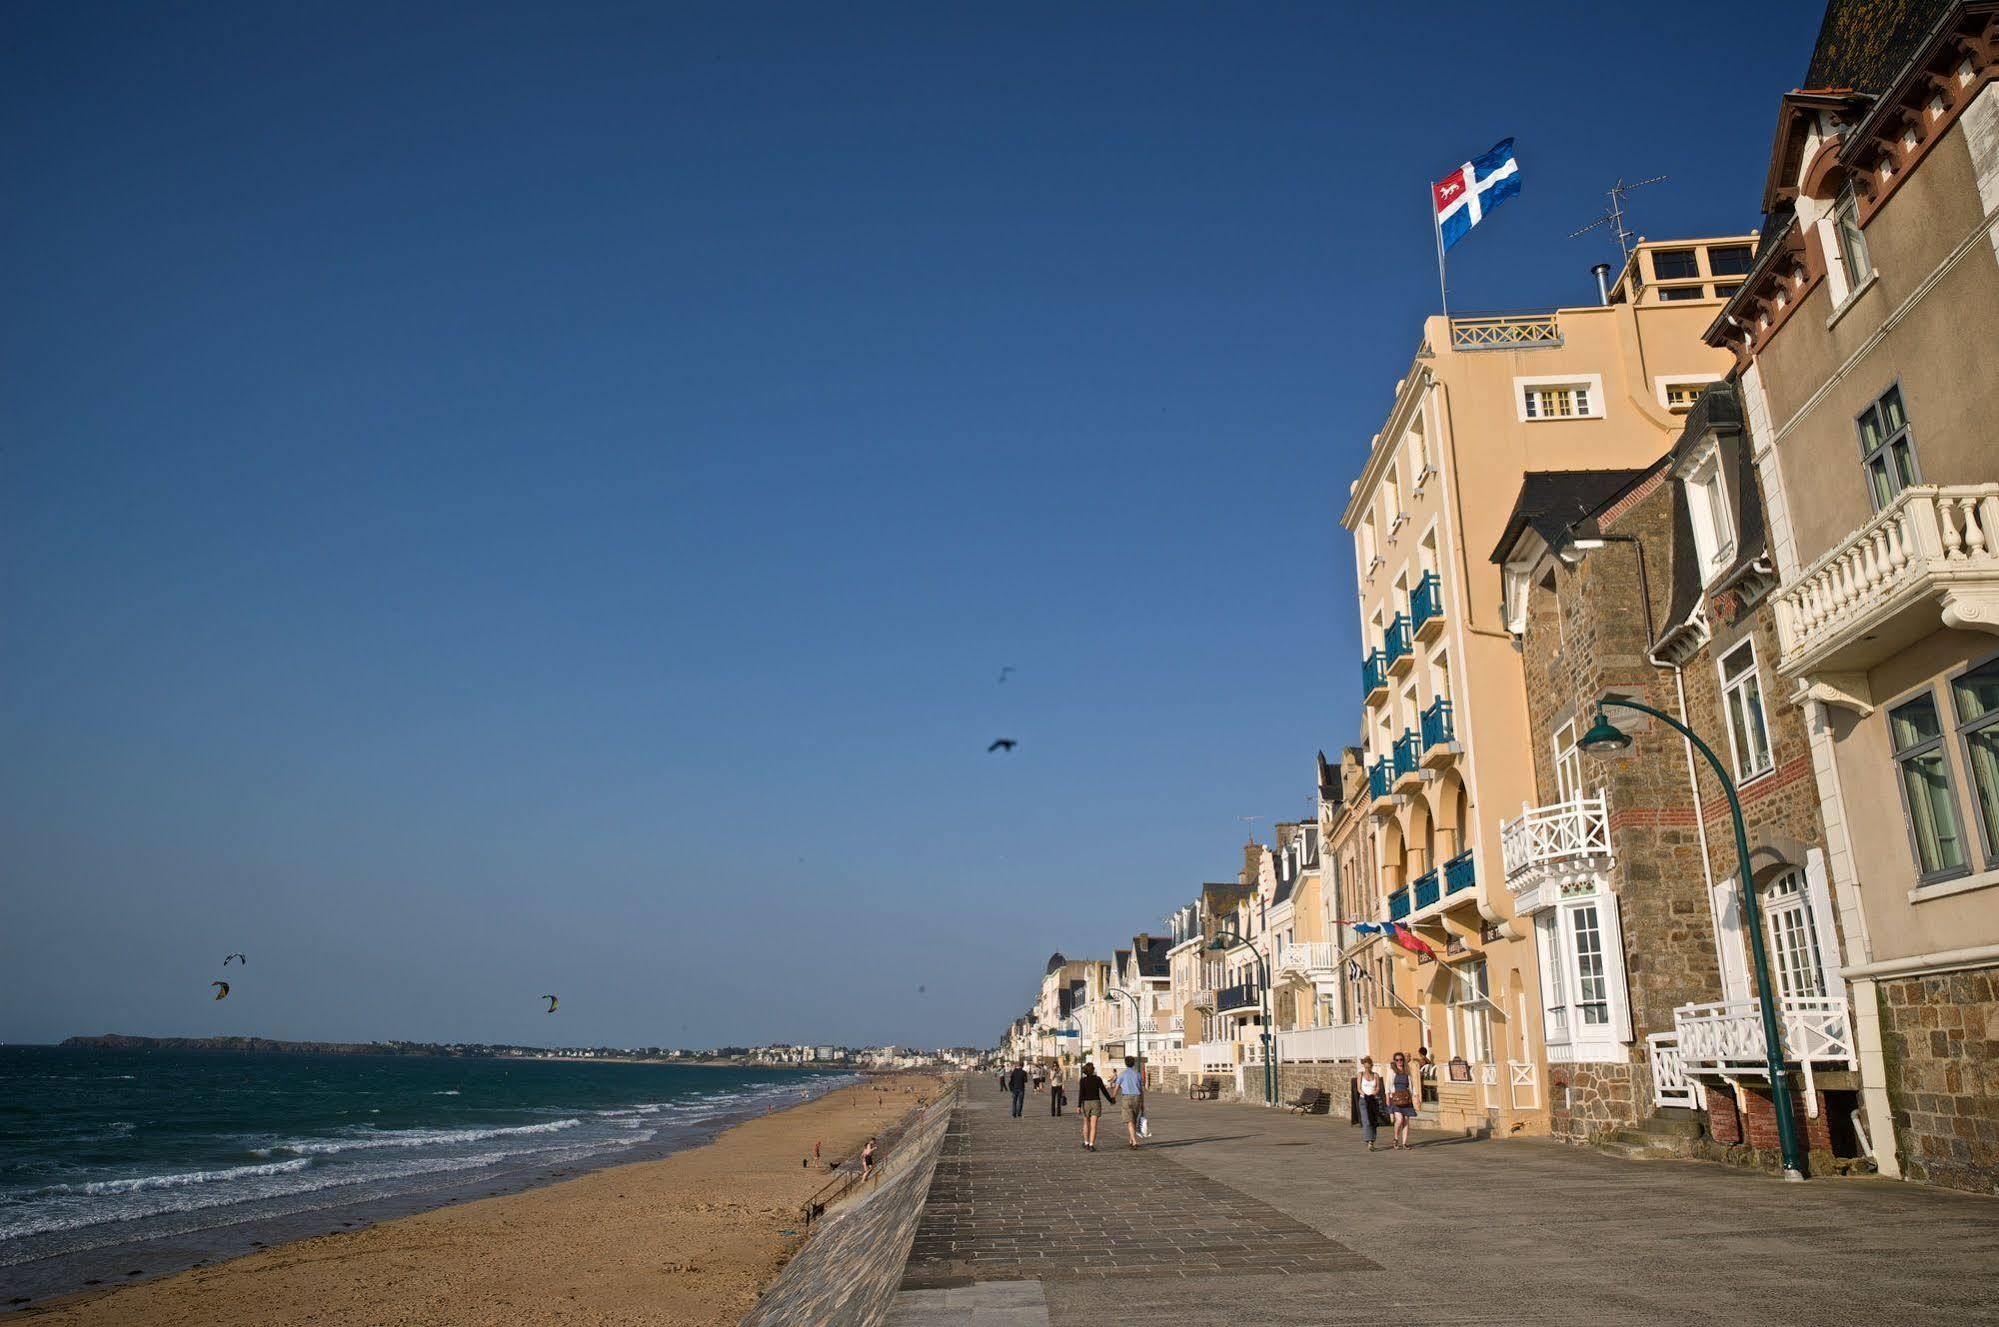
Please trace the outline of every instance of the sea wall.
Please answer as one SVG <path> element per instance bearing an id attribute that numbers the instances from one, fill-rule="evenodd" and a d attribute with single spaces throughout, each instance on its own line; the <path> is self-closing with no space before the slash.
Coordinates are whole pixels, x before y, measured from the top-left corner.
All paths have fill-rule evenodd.
<path id="1" fill-rule="evenodd" d="M 823 1217 L 816 1232 L 742 1321 L 742 1327 L 873 1327 L 884 1320 L 907 1261 L 941 1149 L 962 1089 L 959 1084 L 928 1107 L 884 1160 L 879 1179 Z"/>

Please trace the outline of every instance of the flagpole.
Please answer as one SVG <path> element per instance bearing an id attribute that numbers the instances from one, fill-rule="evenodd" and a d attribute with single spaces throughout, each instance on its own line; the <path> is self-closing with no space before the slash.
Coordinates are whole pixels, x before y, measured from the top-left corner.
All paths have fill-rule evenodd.
<path id="1" fill-rule="evenodd" d="M 1436 244 L 1440 291 L 1440 298 L 1443 314 L 1447 322 L 1447 332 L 1449 318 L 1445 260 L 1445 251 L 1441 237 L 1441 219 L 1436 207 L 1434 189 L 1428 191 L 1428 206 L 1432 212 L 1433 222 L 1433 232 Z"/>

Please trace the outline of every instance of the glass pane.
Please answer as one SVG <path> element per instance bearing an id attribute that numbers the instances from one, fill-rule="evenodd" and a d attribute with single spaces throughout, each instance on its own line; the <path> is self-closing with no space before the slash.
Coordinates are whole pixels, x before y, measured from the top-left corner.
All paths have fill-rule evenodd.
<path id="1" fill-rule="evenodd" d="M 1814 925 L 1804 899 L 1794 888 L 1790 896 L 1770 907 L 1767 916 L 1767 926 L 1780 995 L 1784 997 L 1816 997 L 1824 994 Z M 1794 880 L 1795 872 L 1786 878 Z"/>
<path id="2" fill-rule="evenodd" d="M 1957 719 L 1960 724 L 1965 724 L 1999 709 L 1999 658 L 1968 672 L 1953 681 L 1952 688 Z"/>
<path id="3" fill-rule="evenodd" d="M 1890 388 L 1880 399 L 1880 407 L 1885 423 L 1886 430 L 1891 433 L 1904 427 L 1907 422 L 1898 388 Z"/>
<path id="4" fill-rule="evenodd" d="M 1759 679 L 1752 673 L 1736 692 L 1743 714 L 1742 720 L 1750 743 L 1743 748 L 1744 759 L 1750 771 L 1766 770 L 1770 764 L 1769 745 Z"/>
<path id="5" fill-rule="evenodd" d="M 1866 468 L 1870 495 L 1874 506 L 1877 510 L 1886 507 L 1898 491 L 1888 471 L 1887 462 L 1884 458 L 1878 457 L 1868 463 Z"/>
<path id="6" fill-rule="evenodd" d="M 1977 811 L 1982 827 L 1988 855 L 1999 853 L 1999 725 L 1989 725 L 1970 734 L 1966 743 L 1966 761 L 1972 778 Z"/>
<path id="7" fill-rule="evenodd" d="M 1585 905 L 1575 908 L 1571 914 L 1576 956 L 1578 1003 L 1584 1024 L 1600 1025 L 1608 1022 L 1607 987 L 1601 937 L 1595 905 Z"/>
<path id="8" fill-rule="evenodd" d="M 1876 407 L 1870 407 L 1868 411 L 1860 417 L 1858 424 L 1862 451 L 1864 456 L 1872 453 L 1880 446 L 1882 432 Z"/>
<path id="9" fill-rule="evenodd" d="M 1753 249 L 1746 246 L 1720 246 L 1709 249 L 1709 268 L 1714 275 L 1742 275 L 1748 272 L 1753 262 Z"/>
<path id="10" fill-rule="evenodd" d="M 1723 659 L 1723 675 L 1725 681 L 1733 681 L 1747 671 L 1753 661 L 1753 651 L 1745 645 L 1731 652 Z"/>
<path id="11" fill-rule="evenodd" d="M 1942 732 L 1934 696 L 1926 694 L 1913 699 L 1892 711 L 1890 715 L 1891 738 L 1894 749 L 1899 752 L 1939 736 Z"/>
<path id="12" fill-rule="evenodd" d="M 1895 482 L 1895 491 L 1899 492 L 1917 482 L 1911 442 L 1906 435 L 1890 444 L 1885 455 L 1890 458 Z"/>
<path id="13" fill-rule="evenodd" d="M 1655 280 L 1691 278 L 1699 275 L 1695 253 L 1692 249 L 1658 250 L 1654 255 L 1654 265 Z"/>
<path id="14" fill-rule="evenodd" d="M 1924 875 L 1960 868 L 1966 861 L 1942 751 L 1933 749 L 1923 754 L 1906 758 L 1901 762 L 1906 794 L 1920 867 Z"/>

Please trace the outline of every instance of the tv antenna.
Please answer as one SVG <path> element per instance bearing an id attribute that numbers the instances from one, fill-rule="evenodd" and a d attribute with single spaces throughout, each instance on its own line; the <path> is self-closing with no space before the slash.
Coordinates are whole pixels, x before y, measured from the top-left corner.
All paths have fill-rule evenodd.
<path id="1" fill-rule="evenodd" d="M 1633 241 L 1638 238 L 1626 225 L 1627 215 L 1624 205 L 1625 195 L 1634 190 L 1664 181 L 1669 177 L 1662 175 L 1628 184 L 1620 177 L 1607 193 L 1609 205 L 1605 212 L 1582 228 L 1572 233 L 1568 238 L 1578 238 L 1600 227 L 1609 227 L 1619 245 L 1624 260 L 1629 261 Z"/>
<path id="2" fill-rule="evenodd" d="M 1249 842 L 1256 842 L 1255 823 L 1265 818 L 1259 815 L 1245 815 L 1236 817 L 1248 825 Z"/>

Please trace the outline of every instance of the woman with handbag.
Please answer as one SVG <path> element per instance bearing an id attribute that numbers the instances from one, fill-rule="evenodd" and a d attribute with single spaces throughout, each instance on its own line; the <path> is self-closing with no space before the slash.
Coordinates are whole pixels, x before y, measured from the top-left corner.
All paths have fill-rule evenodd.
<path id="1" fill-rule="evenodd" d="M 1415 1097 L 1415 1078 L 1406 1055 L 1398 1050 L 1391 1058 L 1388 1104 L 1393 1120 L 1394 1147 L 1399 1150 L 1409 1150 L 1408 1138 L 1411 1124 L 1417 1113 Z"/>
<path id="2" fill-rule="evenodd" d="M 1386 1087 L 1384 1079 L 1376 1072 L 1372 1058 L 1363 1056 L 1359 1063 L 1359 1072 L 1350 1082 L 1351 1122 L 1361 1125 L 1368 1152 L 1374 1152 L 1378 1128 L 1390 1119 L 1385 1093 Z"/>

